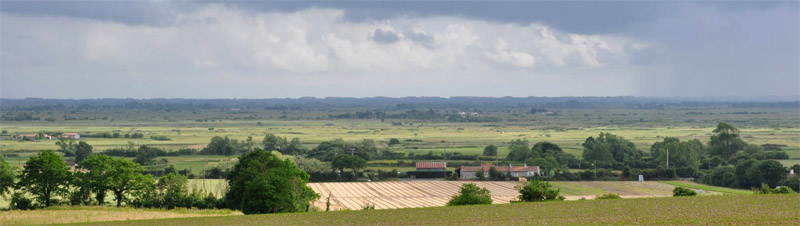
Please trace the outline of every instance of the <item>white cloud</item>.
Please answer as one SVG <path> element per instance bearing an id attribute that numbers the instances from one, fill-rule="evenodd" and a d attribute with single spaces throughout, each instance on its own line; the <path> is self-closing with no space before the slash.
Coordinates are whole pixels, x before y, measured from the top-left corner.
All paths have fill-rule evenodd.
<path id="1" fill-rule="evenodd" d="M 220 5 L 211 5 L 197 10 L 177 14 L 172 25 L 157 27 L 58 17 L 39 17 L 2 14 L 2 97 L 44 96 L 49 97 L 156 97 L 175 94 L 179 97 L 273 97 L 264 95 L 292 96 L 461 95 L 626 95 L 627 89 L 600 90 L 589 87 L 582 91 L 564 91 L 554 85 L 586 84 L 586 68 L 593 68 L 592 75 L 636 76 L 602 67 L 626 67 L 627 46 L 634 46 L 636 50 L 646 48 L 649 44 L 624 37 L 569 34 L 539 24 L 521 25 L 482 21 L 451 17 L 399 18 L 392 21 L 353 22 L 344 20 L 342 10 L 313 9 L 289 13 L 269 13 L 245 11 Z M 146 84 L 151 81 L 167 81 L 163 86 L 196 87 L 182 92 L 159 93 L 155 91 L 145 94 L 123 90 L 114 93 L 94 92 L 88 89 L 68 89 L 60 86 L 76 76 L 93 79 L 73 82 L 77 85 Z M 512 81 L 507 90 L 475 91 L 490 81 Z M 31 91 L 16 81 L 30 81 L 51 85 L 47 93 Z M 376 29 L 393 32 L 398 38 L 390 42 L 378 43 L 373 39 Z M 553 83 L 551 88 L 542 88 L 532 92 L 524 83 L 534 81 L 541 84 Z M 248 93 L 246 88 L 271 89 L 270 93 Z M 206 86 L 213 86 L 222 92 L 208 93 L 201 89 Z M 225 79 L 224 83 L 213 82 L 217 79 Z"/>

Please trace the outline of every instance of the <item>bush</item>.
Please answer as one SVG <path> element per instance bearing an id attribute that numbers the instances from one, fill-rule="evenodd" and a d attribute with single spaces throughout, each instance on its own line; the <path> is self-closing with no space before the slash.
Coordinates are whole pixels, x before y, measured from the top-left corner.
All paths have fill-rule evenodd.
<path id="1" fill-rule="evenodd" d="M 682 187 L 676 187 L 673 191 L 673 195 L 674 197 L 681 196 L 696 196 L 697 194 L 697 192 L 688 188 Z"/>
<path id="2" fill-rule="evenodd" d="M 516 187 L 520 194 L 518 197 L 518 201 L 529 202 L 547 201 L 558 200 L 564 200 L 565 198 L 559 195 L 561 189 L 552 189 L 550 184 L 548 182 L 536 180 L 533 180 L 526 183 L 522 186 Z"/>
<path id="3" fill-rule="evenodd" d="M 773 190 L 772 189 L 772 194 L 796 194 L 796 192 L 789 187 L 785 186 L 779 186 L 779 187 Z"/>
<path id="4" fill-rule="evenodd" d="M 598 196 L 594 199 L 621 199 L 621 198 L 618 194 L 614 193 L 608 193 L 601 196 Z"/>
<path id="5" fill-rule="evenodd" d="M 461 189 L 458 195 L 453 196 L 447 204 L 448 206 L 463 205 L 468 205 L 491 204 L 492 202 L 490 192 L 485 188 L 481 188 L 473 183 L 467 183 L 462 185 Z"/>
<path id="6" fill-rule="evenodd" d="M 15 192 L 13 194 L 9 205 L 11 209 L 18 210 L 28 210 L 35 209 L 35 207 L 33 204 L 32 200 L 24 196 L 23 193 Z"/>

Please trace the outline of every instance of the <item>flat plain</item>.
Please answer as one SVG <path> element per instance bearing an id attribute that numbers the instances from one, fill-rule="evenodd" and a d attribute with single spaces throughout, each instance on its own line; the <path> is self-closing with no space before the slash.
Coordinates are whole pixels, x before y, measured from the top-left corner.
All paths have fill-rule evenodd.
<path id="1" fill-rule="evenodd" d="M 533 203 L 445 207 L 413 208 L 381 210 L 320 212 L 189 218 L 83 223 L 87 225 L 104 224 L 102 225 L 543 225 L 547 224 L 564 225 L 624 225 L 637 224 L 648 225 L 659 224 L 682 225 L 754 225 L 796 225 L 800 220 L 800 195 L 717 195 L 715 196 L 647 198 L 608 200 L 591 200 Z"/>

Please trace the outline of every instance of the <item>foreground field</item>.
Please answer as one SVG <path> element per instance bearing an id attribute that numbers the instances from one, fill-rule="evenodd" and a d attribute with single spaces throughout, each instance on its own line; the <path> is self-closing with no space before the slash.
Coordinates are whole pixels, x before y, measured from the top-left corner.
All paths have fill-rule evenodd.
<path id="1" fill-rule="evenodd" d="M 598 200 L 534 203 L 449 207 L 418 208 L 383 210 L 323 212 L 213 217 L 107 222 L 102 225 L 289 225 L 478 225 L 533 225 L 554 224 L 558 225 L 597 224 L 625 225 L 636 224 L 650 225 L 655 224 L 691 224 L 695 225 L 710 224 L 724 225 L 741 224 L 795 225 L 800 219 L 800 197 L 796 195 L 754 195 L 750 196 L 717 196 L 648 198 L 640 199 Z"/>
<path id="2" fill-rule="evenodd" d="M 477 186 L 487 188 L 491 193 L 494 204 L 508 203 L 516 199 L 519 194 L 515 187 L 521 182 L 488 181 L 394 181 L 392 182 L 355 182 L 333 183 L 308 183 L 309 187 L 322 196 L 314 205 L 319 211 L 326 208 L 327 196 L 331 196 L 330 210 L 358 210 L 368 206 L 373 206 L 377 209 L 388 209 L 444 206 L 453 195 L 457 194 L 462 184 L 467 183 L 475 183 Z M 669 184 L 672 182 L 630 182 L 608 181 L 578 181 L 574 182 L 550 182 L 554 188 L 561 189 L 561 195 L 565 196 L 567 200 L 592 199 L 599 195 L 610 193 L 615 193 L 624 198 L 663 197 L 672 196 L 672 191 L 676 185 L 683 186 L 679 184 Z M 716 195 L 728 193 L 737 193 L 745 190 L 715 191 L 712 186 L 706 186 L 700 195 Z M 210 180 L 204 183 L 210 184 Z"/>
<path id="3" fill-rule="evenodd" d="M 108 221 L 127 220 L 154 219 L 194 217 L 232 215 L 240 215 L 242 213 L 228 210 L 158 210 L 123 208 L 101 207 L 54 207 L 48 209 L 25 211 L 9 211 L 1 212 L 0 217 L 0 225 L 20 225 L 49 224 Z"/>

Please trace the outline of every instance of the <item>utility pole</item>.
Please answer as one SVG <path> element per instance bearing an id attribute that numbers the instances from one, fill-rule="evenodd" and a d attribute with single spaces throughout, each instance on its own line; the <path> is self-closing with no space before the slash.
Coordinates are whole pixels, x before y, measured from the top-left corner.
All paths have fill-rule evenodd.
<path id="1" fill-rule="evenodd" d="M 666 168 L 669 169 L 669 148 L 666 148 Z"/>

